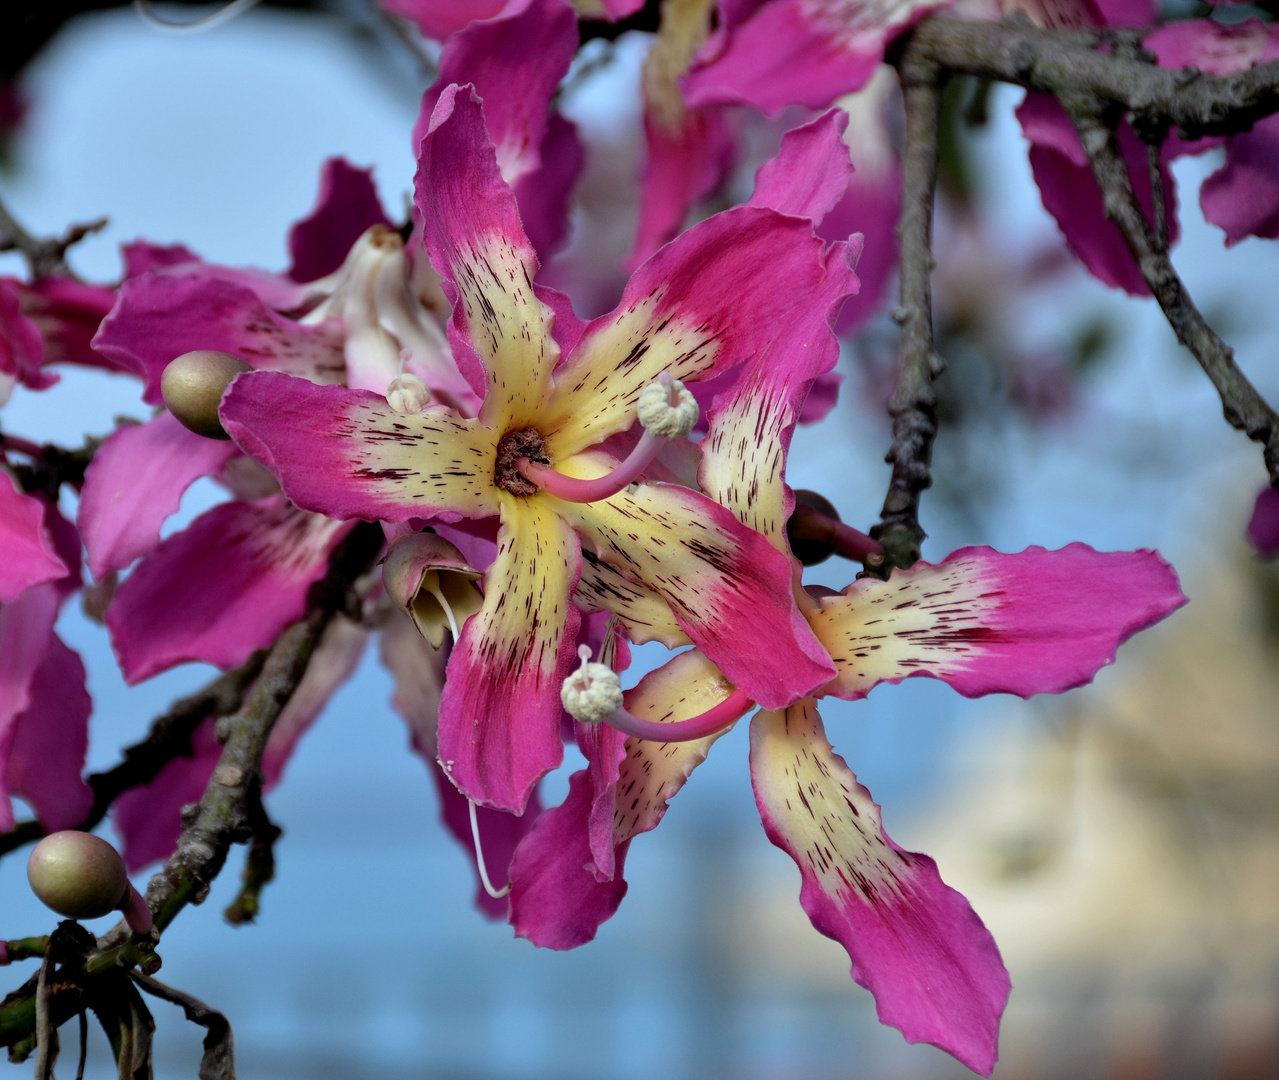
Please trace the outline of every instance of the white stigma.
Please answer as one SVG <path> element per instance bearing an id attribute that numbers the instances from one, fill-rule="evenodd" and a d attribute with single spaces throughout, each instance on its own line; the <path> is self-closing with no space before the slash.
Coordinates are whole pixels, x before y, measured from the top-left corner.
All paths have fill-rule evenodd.
<path id="1" fill-rule="evenodd" d="M 393 378 L 388 386 L 386 397 L 389 405 L 398 413 L 409 415 L 420 413 L 431 401 L 430 391 L 421 379 L 411 374 L 403 373 Z"/>
<path id="2" fill-rule="evenodd" d="M 637 404 L 637 410 L 639 421 L 646 431 L 655 436 L 668 439 L 683 438 L 694 428 L 699 415 L 699 407 L 697 401 L 680 380 L 672 378 L 669 373 L 663 372 L 656 381 L 648 385 L 641 394 Z"/>
<path id="3" fill-rule="evenodd" d="M 623 697 L 620 677 L 606 665 L 590 661 L 591 649 L 583 644 L 578 651 L 582 663 L 578 670 L 569 675 L 562 684 L 561 700 L 565 710 L 576 719 L 584 723 L 598 723 L 606 719 L 623 706 Z"/>

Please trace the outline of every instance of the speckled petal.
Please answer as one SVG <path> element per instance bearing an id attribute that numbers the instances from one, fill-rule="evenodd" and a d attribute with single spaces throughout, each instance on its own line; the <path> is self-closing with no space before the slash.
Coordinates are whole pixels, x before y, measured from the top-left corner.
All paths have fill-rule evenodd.
<path id="1" fill-rule="evenodd" d="M 793 605 L 791 562 L 761 535 L 742 526 L 729 510 L 686 488 L 665 484 L 643 484 L 593 504 L 557 503 L 561 512 L 581 533 L 583 545 L 624 574 L 666 598 L 681 628 L 724 672 L 727 677 L 755 700 L 779 708 L 810 692 L 829 678 L 830 662 Z"/>
<path id="2" fill-rule="evenodd" d="M 439 759 L 456 785 L 476 802 L 521 814 L 534 784 L 563 759 L 559 733 L 561 683 L 573 663 L 579 615 L 571 601 L 580 562 L 577 536 L 544 495 L 522 498 L 502 494 L 502 523 L 497 556 L 484 578 L 485 603 L 480 612 L 467 621 L 450 658 L 440 714 Z"/>
<path id="3" fill-rule="evenodd" d="M 502 179 L 479 99 L 471 87 L 449 86 L 440 96 L 421 146 L 415 185 L 415 202 L 422 216 L 424 245 L 454 307 L 448 334 L 460 368 L 477 394 L 484 396 L 480 419 L 503 431 L 535 425 L 541 415 L 550 374 L 560 355 L 551 333 L 551 311 L 538 300 L 532 285 L 539 263 L 521 224 L 514 193 Z"/>
<path id="4" fill-rule="evenodd" d="M 880 1021 L 900 1029 L 908 1042 L 927 1042 L 946 1050 L 975 1071 L 989 1077 L 997 1058 L 999 1023 L 1011 985 L 993 938 L 962 895 L 945 885 L 930 857 L 900 850 L 883 831 L 879 808 L 830 744 L 811 698 L 782 712 L 760 711 L 751 723 L 751 771 L 756 800 L 769 839 L 794 859 L 802 875 L 801 904 L 817 930 L 843 944 L 852 961 L 851 977 L 874 993 Z"/>
<path id="5" fill-rule="evenodd" d="M 814 380 L 833 368 L 839 356 L 839 343 L 831 329 L 844 299 L 859 288 L 852 266 L 857 252 L 845 243 L 834 246 L 828 259 L 828 272 L 822 285 L 798 305 L 773 342 L 745 366 L 734 388 L 717 398 L 710 414 L 708 434 L 701 444 L 702 461 L 698 476 L 700 487 L 712 499 L 731 510 L 744 525 L 766 536 L 779 551 L 790 553 L 784 529 L 795 504 L 784 477 L 786 455 L 797 420 Z"/>
<path id="6" fill-rule="evenodd" d="M 811 625 L 836 664 L 838 675 L 825 692 L 849 699 L 864 697 L 878 682 L 897 682 L 917 674 L 942 679 L 966 697 L 1001 692 L 1027 697 L 1037 693 L 1057 693 L 1090 682 L 1100 668 L 1113 662 L 1118 646 L 1135 633 L 1159 621 L 1186 602 L 1172 568 L 1154 551 L 1100 553 L 1078 542 L 1053 552 L 1035 546 L 1013 556 L 978 547 L 959 549 L 938 565 L 921 563 L 906 571 L 895 571 L 887 583 L 873 578 L 859 579 L 838 595 L 822 599 L 820 612 L 810 616 Z"/>
<path id="7" fill-rule="evenodd" d="M 695 768 L 704 761 L 712 744 L 730 729 L 702 739 L 670 743 L 628 738 L 616 785 L 614 817 L 614 843 L 621 846 L 638 834 L 655 829 L 664 816 L 668 802 L 682 787 Z M 625 695 L 625 708 L 635 716 L 656 722 L 675 722 L 699 715 L 721 702 L 732 690 L 722 673 L 697 649 L 682 652 L 646 676 Z"/>
<path id="8" fill-rule="evenodd" d="M 631 581 L 619 571 L 587 549 L 582 554 L 582 570 L 573 601 L 585 611 L 607 611 L 616 615 L 624 623 L 631 641 L 637 644 L 659 641 L 668 648 L 674 649 L 689 644 L 690 640 L 678 623 L 668 604 L 657 592 Z"/>
<path id="9" fill-rule="evenodd" d="M 744 360 L 768 343 L 796 303 L 811 295 L 823 279 L 823 247 L 807 221 L 755 207 L 738 207 L 701 222 L 661 250 L 634 273 L 616 310 L 591 323 L 574 353 L 556 373 L 553 397 L 539 425 L 554 459 L 565 458 L 633 425 L 638 396 L 663 370 L 684 381 L 709 378 Z"/>
<path id="10" fill-rule="evenodd" d="M 307 381 L 273 373 L 249 373 L 238 377 L 222 400 L 221 415 L 227 430 L 242 448 L 271 471 L 296 505 L 334 517 L 397 522 L 442 513 L 472 517 L 492 516 L 498 512 L 494 480 L 496 434 L 447 408 L 434 406 L 412 416 L 395 412 L 381 395 L 334 386 L 321 387 Z"/>

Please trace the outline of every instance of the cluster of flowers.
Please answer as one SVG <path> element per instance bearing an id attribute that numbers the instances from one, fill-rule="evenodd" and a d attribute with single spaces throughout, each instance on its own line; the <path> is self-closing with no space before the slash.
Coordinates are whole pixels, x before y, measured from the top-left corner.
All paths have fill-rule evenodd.
<path id="1" fill-rule="evenodd" d="M 446 825 L 479 855 L 479 906 L 540 946 L 571 949 L 590 940 L 623 900 L 625 857 L 725 731 L 750 712 L 750 775 L 765 831 L 801 870 L 801 902 L 816 928 L 848 949 L 854 978 L 874 993 L 881 1020 L 989 1075 L 1010 982 L 988 930 L 928 857 L 899 849 L 882 829 L 879 808 L 826 738 L 817 698 L 860 699 L 879 683 L 929 675 L 967 695 L 1056 693 L 1088 682 L 1124 640 L 1185 602 L 1172 569 L 1154 552 L 1099 553 L 1083 545 L 1006 555 L 978 547 L 833 589 L 804 583 L 786 531 L 796 503 L 783 469 L 794 425 L 819 419 L 832 405 L 840 331 L 877 309 L 892 270 L 899 170 L 884 112 L 894 87 L 883 49 L 936 4 L 790 0 L 724 4 L 712 35 L 709 5 L 665 20 L 645 76 L 648 158 L 633 273 L 612 311 L 586 323 L 565 295 L 536 278 L 566 237 L 568 200 L 584 158 L 578 135 L 553 102 L 578 46 L 578 17 L 622 19 L 638 6 L 625 0 L 575 12 L 564 0 L 385 1 L 446 45 L 413 136 L 418 159 L 412 220 L 399 229 L 381 207 L 369 173 L 336 159 L 325 164 L 318 206 L 289 235 L 292 266 L 282 275 L 210 265 L 185 247 L 126 246 L 123 283 L 111 289 L 58 279 L 0 284 L 0 377 L 42 390 L 55 362 L 101 365 L 141 380 L 143 401 L 169 409 L 107 437 L 84 474 L 75 526 L 60 514 L 55 494 L 0 480 L 0 830 L 14 825 L 9 796 L 22 796 L 49 831 L 81 823 L 93 798 L 81 775 L 91 707 L 80 660 L 53 632 L 59 607 L 81 586 L 83 549 L 124 677 L 135 683 L 185 661 L 234 668 L 300 616 L 335 547 L 359 519 L 384 524 L 385 572 L 363 584 L 365 619 L 336 619 L 270 738 L 262 765 L 264 786 L 276 784 L 295 744 L 356 665 L 374 632 L 397 686 L 394 702 L 437 781 Z M 1101 279 L 1137 293 L 1146 288 L 1103 209 L 1074 132 L 1054 102 L 1031 95 L 1019 112 L 1043 196 L 1081 260 Z M 153 783 L 124 794 L 112 809 L 130 869 L 168 856 L 181 828 L 180 806 L 200 798 L 221 750 L 211 721 Z M 1279 233 L 1279 188 L 1258 193 L 1276 143 L 1268 120 L 1228 144 L 1226 165 L 1203 189 L 1204 212 L 1234 239 Z M 737 134 L 735 109 L 821 108 L 788 131 L 745 202 L 681 231 L 691 204 L 721 183 Z M 1146 40 L 1162 63 L 1233 72 L 1274 54 L 1269 25 L 1197 22 L 1169 26 Z M 1029 12 L 1048 26 L 1150 22 L 1143 0 L 1077 0 Z M 193 481 L 212 475 L 231 497 L 162 542 L 161 528 Z M 561 806 L 540 806 L 538 782 L 561 763 L 566 740 L 587 758 Z M 623 691 L 630 644 L 656 641 L 675 651 L 667 663 Z M 1144 147 L 1132 136 L 1134 183 L 1150 197 Z M 37 449 L 7 438 L 6 463 Z"/>

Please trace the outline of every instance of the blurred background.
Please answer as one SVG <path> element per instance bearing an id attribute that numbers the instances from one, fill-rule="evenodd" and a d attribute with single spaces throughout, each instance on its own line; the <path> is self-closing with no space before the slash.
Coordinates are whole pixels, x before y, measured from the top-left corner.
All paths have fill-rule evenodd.
<path id="1" fill-rule="evenodd" d="M 949 371 L 941 382 L 943 425 L 922 514 L 930 561 L 966 544 L 1157 548 L 1176 565 L 1192 604 L 1126 646 L 1092 686 L 1057 698 L 968 700 L 927 679 L 879 688 L 863 703 L 824 702 L 828 735 L 878 801 L 897 844 L 934 855 L 947 882 L 966 893 L 999 942 L 1014 982 L 996 1078 L 1279 1077 L 1279 573 L 1250 554 L 1242 533 L 1263 478 L 1259 450 L 1224 424 L 1216 396 L 1152 304 L 1108 291 L 1070 261 L 1033 185 L 1013 111 L 1021 92 L 997 87 L 974 108 L 973 87 L 956 86 L 938 239 L 937 324 Z M 164 937 L 162 978 L 228 1014 L 244 1078 L 428 1077 L 471 1080 L 940 1078 L 972 1075 L 944 1054 L 877 1025 L 871 996 L 849 980 L 847 956 L 806 922 L 794 863 L 765 839 L 750 792 L 745 724 L 721 739 L 657 829 L 631 848 L 626 902 L 593 943 L 568 955 L 538 950 L 475 912 L 470 860 L 442 831 L 431 781 L 388 704 L 391 683 L 372 655 L 303 743 L 267 807 L 284 832 L 258 924 L 234 930 L 219 919 L 237 887 L 239 848 L 206 905 L 186 911 Z M 107 214 L 111 225 L 73 250 L 72 264 L 88 280 L 117 280 L 121 241 L 183 242 L 213 262 L 283 268 L 288 224 L 309 211 L 326 156 L 373 166 L 387 210 L 401 213 L 412 188 L 411 129 L 427 76 L 420 56 L 378 15 L 355 4 L 319 12 L 261 7 L 216 32 L 187 38 L 158 33 L 121 7 L 67 21 L 7 90 L 10 110 L 0 194 L 25 226 L 40 235 Z M 887 481 L 884 399 L 891 386 L 892 324 L 881 317 L 847 343 L 841 401 L 825 423 L 796 433 L 790 482 L 825 493 L 852 525 L 874 522 Z M 1279 254 L 1255 239 L 1229 250 L 1199 215 L 1196 192 L 1213 159 L 1177 163 L 1184 235 L 1175 257 L 1191 291 L 1265 395 L 1279 399 Z M 639 163 L 638 70 L 647 38 L 637 32 L 587 52 L 591 70 L 571 77 L 563 105 L 590 145 L 578 223 L 598 250 L 624 258 L 632 235 Z M 189 665 L 128 690 L 116 673 L 104 631 L 70 605 L 58 629 L 85 658 L 96 705 L 89 768 L 108 767 L 174 697 L 208 680 L 210 670 Z M 37 394 L 18 389 L 3 413 L 6 432 L 73 445 L 122 416 L 146 417 L 134 382 L 99 372 L 65 371 L 57 388 Z M 46 932 L 52 918 L 26 890 L 24 851 L 0 861 L 0 938 Z M 157 1076 L 194 1077 L 201 1032 L 158 1003 Z M 169 526 L 178 529 L 220 496 L 202 481 Z M 805 578 L 841 589 L 856 568 L 832 560 Z M 104 1038 L 93 1032 L 89 1076 L 114 1076 Z M 559 802 L 578 757 L 544 783 L 543 803 Z M 27 978 L 31 963 L 0 972 L 6 991 Z M 638 651 L 636 674 L 664 659 L 654 645 Z M 0 255 L 0 273 L 24 273 L 16 257 Z"/>

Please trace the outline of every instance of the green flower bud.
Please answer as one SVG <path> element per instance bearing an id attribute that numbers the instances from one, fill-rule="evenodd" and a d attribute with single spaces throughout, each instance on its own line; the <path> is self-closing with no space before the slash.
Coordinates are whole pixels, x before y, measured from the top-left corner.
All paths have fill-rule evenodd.
<path id="1" fill-rule="evenodd" d="M 220 421 L 218 410 L 222 397 L 237 374 L 252 370 L 249 365 L 229 353 L 210 350 L 198 350 L 183 354 L 169 363 L 162 374 L 161 389 L 166 407 L 182 424 L 195 433 L 208 438 L 225 439 L 229 438 Z"/>
<path id="2" fill-rule="evenodd" d="M 75 919 L 98 918 L 120 908 L 127 898 L 130 886 L 122 858 L 109 843 L 89 833 L 68 830 L 51 834 L 38 843 L 28 861 L 27 874 L 32 890 L 44 904 L 60 915 Z"/>

